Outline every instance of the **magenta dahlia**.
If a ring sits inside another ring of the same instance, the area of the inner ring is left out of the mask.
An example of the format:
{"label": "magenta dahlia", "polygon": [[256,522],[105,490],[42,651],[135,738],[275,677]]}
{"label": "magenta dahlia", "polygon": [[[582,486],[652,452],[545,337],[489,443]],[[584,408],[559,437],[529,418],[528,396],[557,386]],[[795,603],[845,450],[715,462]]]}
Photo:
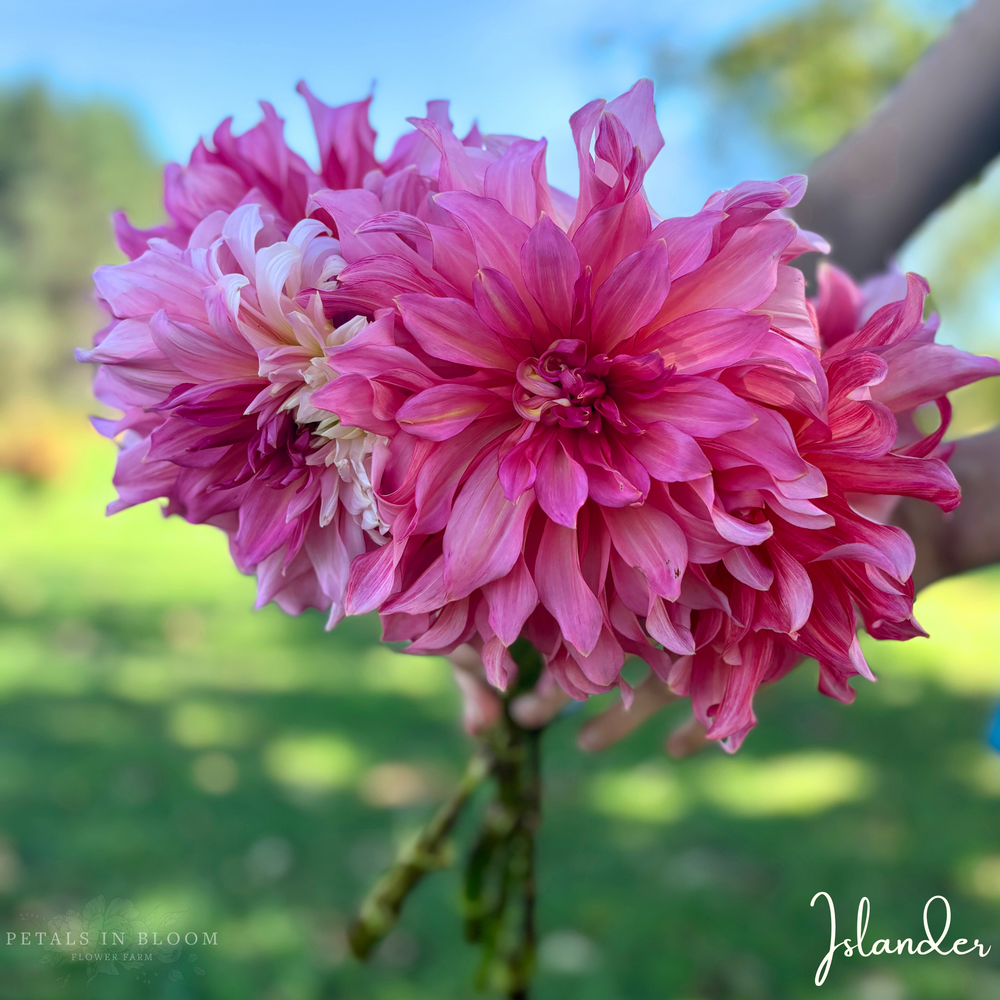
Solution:
{"label": "magenta dahlia", "polygon": [[[433,136],[441,155],[436,194],[416,212],[382,210],[374,197],[315,194],[311,203],[339,234],[346,265],[320,292],[328,316],[363,314],[375,319],[327,359],[338,376],[315,390],[310,403],[381,442],[371,481],[377,519],[390,536],[354,559],[346,595],[347,612],[381,611],[386,638],[410,640],[412,652],[445,652],[469,641],[480,649],[490,680],[502,687],[515,667],[508,647],[523,636],[545,656],[546,678],[579,699],[627,685],[620,674],[627,655],[637,655],[691,703],[709,736],[734,750],[754,723],[753,694],[807,655],[818,659],[820,690],[848,702],[853,675],[871,676],[856,637],[859,621],[873,637],[903,639],[922,633],[912,614],[913,545],[905,532],[872,519],[872,497],[916,496],[950,510],[960,501],[957,483],[938,454],[948,415],[946,391],[1000,371],[998,362],[932,343],[937,320],[924,320],[925,282],[910,274],[901,293],[872,312],[845,276],[827,269],[815,308],[806,298],[803,275],[788,263],[799,254],[825,245],[784,216],[805,191],[803,177],[742,185],[714,195],[694,217],[659,220],[643,195],[642,176],[662,146],[649,83],[645,80],[613,102],[594,101],[570,118],[580,163],[580,196],[572,207],[545,183],[543,145],[514,141],[493,162],[466,157],[456,139]],[[943,414],[938,431],[919,436],[911,411],[935,401]]]}
{"label": "magenta dahlia", "polygon": [[[166,498],[165,512],[225,529],[237,567],[258,577],[258,605],[273,600],[294,614],[306,607],[329,608],[331,624],[342,618],[350,561],[386,543],[387,527],[374,500],[372,478],[383,439],[312,405],[313,393],[335,376],[330,359],[365,328],[393,332],[393,319],[356,310],[325,312],[322,297],[334,290],[353,231],[336,234],[325,211],[313,218],[312,196],[367,213],[426,212],[429,194],[437,190],[439,173],[461,166],[469,177],[483,170],[516,140],[472,133],[460,142],[452,133],[445,102],[432,102],[417,129],[400,139],[388,161],[377,163],[366,101],[328,109],[300,85],[312,111],[322,163],[316,173],[283,143],[281,119],[264,103],[264,121],[242,136],[232,136],[228,120],[214,134],[214,150],[199,142],[187,167],[166,167],[164,203],[172,224],[141,233],[119,214],[115,227],[129,264],[99,268],[95,276],[98,295],[113,319],[79,359],[100,365],[94,382],[97,398],[124,413],[119,420],[96,420],[99,430],[122,446],[114,479],[120,495],[108,512],[157,498]],[[381,250],[405,256],[409,247],[399,238],[386,232],[377,238]],[[442,169],[441,148],[447,146],[451,158]]]}

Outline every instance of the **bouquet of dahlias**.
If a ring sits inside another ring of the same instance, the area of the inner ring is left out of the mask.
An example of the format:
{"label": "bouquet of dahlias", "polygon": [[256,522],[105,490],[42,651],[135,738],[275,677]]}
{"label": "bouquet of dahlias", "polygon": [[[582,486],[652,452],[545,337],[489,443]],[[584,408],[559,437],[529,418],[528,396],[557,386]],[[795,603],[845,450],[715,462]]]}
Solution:
{"label": "bouquet of dahlias", "polygon": [[[671,695],[687,697],[708,738],[734,752],[754,725],[753,694],[809,656],[818,660],[821,692],[850,702],[854,675],[871,678],[856,632],[897,640],[923,634],[912,612],[914,548],[906,533],[885,523],[895,497],[920,497],[950,511],[961,497],[947,463],[948,391],[1000,371],[998,362],[934,343],[937,316],[925,316],[926,283],[916,275],[890,275],[862,289],[834,267],[820,267],[818,299],[810,300],[794,258],[829,247],[787,216],[805,192],[804,177],[748,183],[715,194],[691,217],[660,220],[643,193],[643,176],[662,146],[648,80],[611,102],[593,101],[570,117],[581,177],[575,199],[547,183],[544,140],[452,131],[445,102],[432,102],[383,163],[376,159],[367,101],[329,109],[299,85],[312,111],[321,157],[318,171],[286,147],[273,109],[248,133],[233,137],[228,122],[165,175],[166,226],[139,232],[118,216],[115,229],[130,263],[98,269],[94,281],[112,320],[80,359],[98,364],[95,394],[123,415],[96,424],[120,445],[112,510],[163,497],[167,513],[225,530],[237,568],[257,576],[259,605],[275,600],[284,610],[328,609],[330,627],[346,614],[379,611],[386,641],[406,641],[409,653],[444,653],[474,647],[489,685],[508,694],[461,786],[367,901],[352,935],[362,954],[389,928],[407,892],[426,870],[473,786],[492,772],[500,789],[470,857],[466,886],[470,933],[499,958],[503,990],[523,997],[531,968],[532,837],[538,817],[537,739],[509,713],[510,693],[561,691],[578,701],[619,688],[626,709],[633,693],[621,674],[627,657],[639,657]],[[936,431],[921,433],[913,411],[930,402],[941,412]]]}

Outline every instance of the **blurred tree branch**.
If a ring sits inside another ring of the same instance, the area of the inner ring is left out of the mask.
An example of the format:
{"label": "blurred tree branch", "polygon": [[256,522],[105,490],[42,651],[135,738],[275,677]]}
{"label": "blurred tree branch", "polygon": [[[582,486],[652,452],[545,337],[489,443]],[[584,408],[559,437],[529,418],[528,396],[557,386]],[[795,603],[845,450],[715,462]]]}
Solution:
{"label": "blurred tree branch", "polygon": [[987,166],[1000,152],[1000,0],[979,0],[957,16],[952,27],[924,56],[867,122],[817,161],[810,170],[810,187],[795,215],[800,225],[823,233],[833,245],[833,258],[859,279],[883,268],[900,246],[930,214]]}
{"label": "blurred tree branch", "polygon": [[991,431],[958,441],[949,463],[962,488],[963,502],[955,511],[944,515],[935,505],[907,497],[896,508],[892,521],[910,534],[915,544],[917,556],[913,579],[917,591],[938,580],[995,563],[1000,562],[1000,427]]}
{"label": "blurred tree branch", "polygon": [[[859,129],[818,160],[811,171],[808,193],[794,215],[801,225],[822,232],[833,244],[832,258],[860,279],[883,268],[900,246],[931,213],[977,175],[1000,153],[1000,0],[979,0],[957,17],[952,28],[927,53],[875,114]],[[950,463],[963,489],[963,504],[947,516],[927,502],[905,498],[897,507],[893,520],[912,535],[918,552],[914,580],[919,589],[939,579],[1000,561],[1000,428],[959,442]]]}

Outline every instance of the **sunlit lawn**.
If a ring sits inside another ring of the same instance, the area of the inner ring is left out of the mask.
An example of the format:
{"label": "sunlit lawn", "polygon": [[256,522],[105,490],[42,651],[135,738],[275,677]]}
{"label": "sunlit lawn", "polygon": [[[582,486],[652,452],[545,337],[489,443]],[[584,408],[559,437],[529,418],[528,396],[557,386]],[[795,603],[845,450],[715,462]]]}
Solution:
{"label": "sunlit lawn", "polygon": [[[354,901],[456,777],[469,748],[455,721],[457,702],[443,661],[409,658],[378,646],[377,622],[356,619],[326,634],[319,614],[290,620],[273,608],[252,612],[253,584],[231,568],[221,534],[161,518],[154,506],[103,519],[112,453],[84,431],[67,431],[74,455],[51,481],[37,486],[0,475],[0,997],[12,999],[251,1000],[444,1000],[470,996],[474,956],[462,943],[454,870],[425,883],[370,968],[359,966],[345,954],[344,927]],[[952,902],[955,934],[996,943],[989,958],[838,958],[822,991],[830,1000],[987,1000],[1000,997],[1000,761],[982,737],[1000,687],[1000,574],[988,573],[938,586],[922,597],[917,614],[934,638],[868,649],[880,683],[860,683],[857,703],[848,708],[818,696],[809,665],[758,699],[760,726],[733,760],[714,749],[681,764],[669,763],[658,747],[680,707],[600,757],[585,757],[572,746],[578,716],[559,721],[545,738],[547,811],[541,839],[541,941],[538,997],[545,1000],[779,1000],[814,996],[813,973],[827,946],[828,925],[807,904],[817,890],[833,892],[847,936],[861,895],[872,898],[872,937],[920,937],[923,901],[940,892]],[[217,932],[217,946],[198,945],[136,970],[108,964],[88,986],[85,962],[50,968],[44,946],[7,945],[8,932],[36,929],[100,897],[130,899],[141,917],[180,912],[179,929]]]}

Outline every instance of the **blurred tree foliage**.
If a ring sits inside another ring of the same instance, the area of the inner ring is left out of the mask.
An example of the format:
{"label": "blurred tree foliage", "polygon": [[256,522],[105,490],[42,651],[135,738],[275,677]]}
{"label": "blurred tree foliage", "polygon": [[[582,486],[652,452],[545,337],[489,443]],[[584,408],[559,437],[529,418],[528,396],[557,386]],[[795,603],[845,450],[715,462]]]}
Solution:
{"label": "blurred tree foliage", "polygon": [[[863,122],[933,40],[948,24],[923,20],[908,6],[880,0],[816,0],[789,14],[754,28],[710,56],[704,69],[724,111],[742,113],[758,126],[788,170],[801,169]],[[978,183],[968,186],[931,217],[902,251],[903,265],[920,271],[930,282],[934,307],[942,313],[944,336],[974,350],[997,352],[1000,330],[995,304],[1000,264],[1000,169],[995,164]],[[1000,383],[993,379],[958,392],[953,437],[993,426],[1000,417]]]}
{"label": "blurred tree foliage", "polygon": [[714,55],[709,67],[713,77],[722,84],[728,98],[743,105],[752,118],[764,126],[775,141],[811,159],[829,148],[867,117],[885,94],[900,80],[934,37],[934,30],[883,0],[823,0],[753,31]]}
{"label": "blurred tree foliage", "polygon": [[0,344],[7,375],[0,385],[0,408],[24,397],[69,402],[81,400],[88,373],[72,360],[72,347],[86,343],[102,319],[91,299],[91,273],[98,264],[122,259],[113,239],[109,217],[113,210],[124,207],[139,224],[150,224],[158,218],[159,168],[131,118],[121,109],[100,101],[72,104],[55,101],[43,86],[35,84],[0,93]]}

